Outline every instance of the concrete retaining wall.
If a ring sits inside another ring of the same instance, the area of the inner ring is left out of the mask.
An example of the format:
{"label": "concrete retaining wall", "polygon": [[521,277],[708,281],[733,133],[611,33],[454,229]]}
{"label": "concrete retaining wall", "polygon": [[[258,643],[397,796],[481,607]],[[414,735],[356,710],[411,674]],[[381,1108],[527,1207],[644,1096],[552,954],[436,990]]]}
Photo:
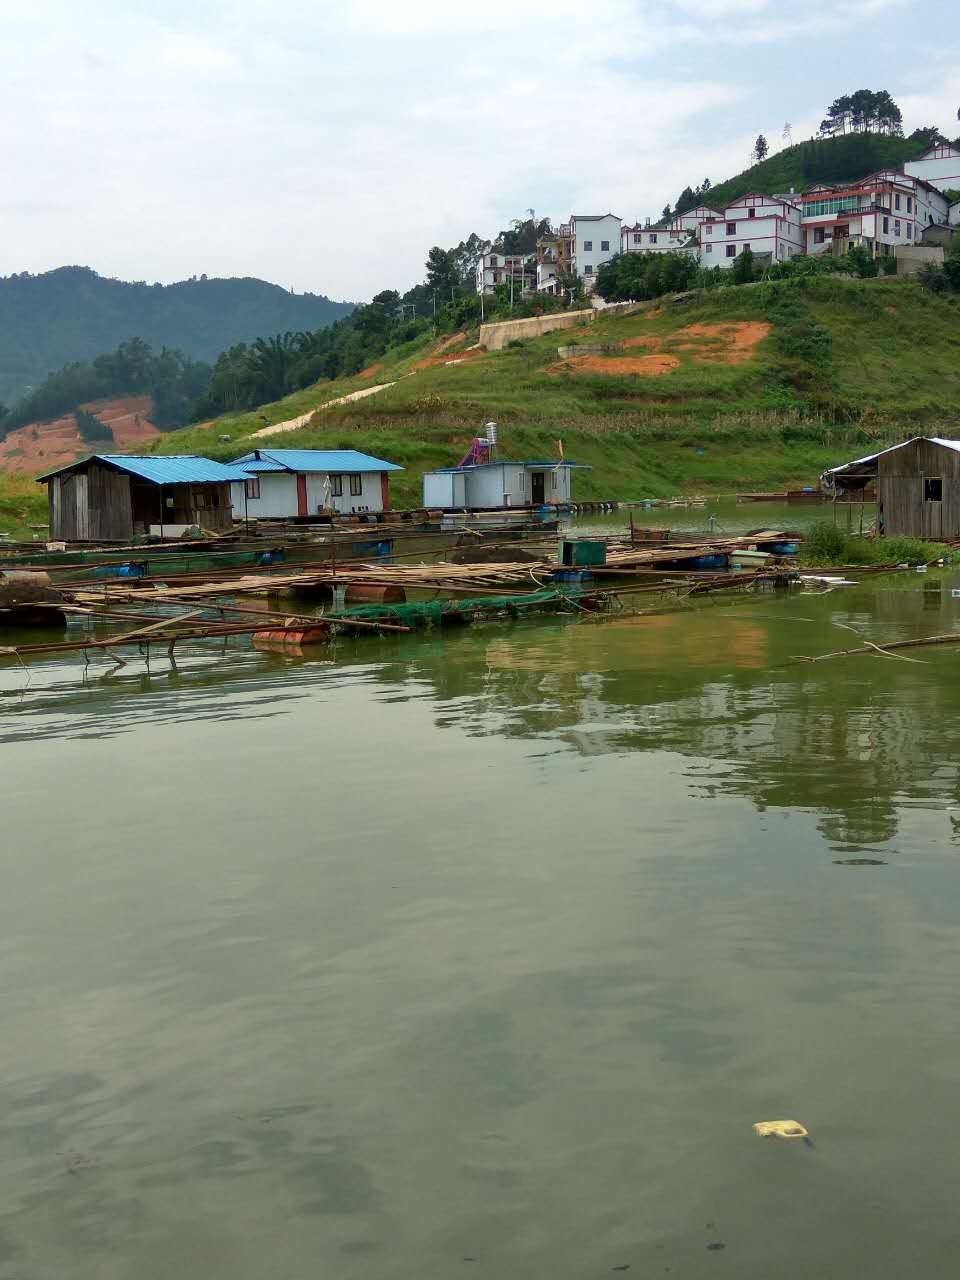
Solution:
{"label": "concrete retaining wall", "polygon": [[639,311],[654,304],[649,302],[639,303],[618,303],[605,306],[602,310],[593,308],[569,312],[560,312],[541,316],[482,325],[480,329],[479,345],[488,351],[498,351],[503,349],[512,341],[518,341],[541,336],[550,332],[591,323],[599,317]]}
{"label": "concrete retaining wall", "polygon": [[940,246],[897,245],[895,249],[895,256],[897,264],[897,275],[917,274],[925,265],[942,266],[944,259],[944,249]]}

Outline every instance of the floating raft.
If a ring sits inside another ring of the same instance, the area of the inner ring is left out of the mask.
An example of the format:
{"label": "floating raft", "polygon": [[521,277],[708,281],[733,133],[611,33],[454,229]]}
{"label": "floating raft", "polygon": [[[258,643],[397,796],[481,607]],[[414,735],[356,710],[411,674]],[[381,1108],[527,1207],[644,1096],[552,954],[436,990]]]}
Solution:
{"label": "floating raft", "polygon": [[578,590],[568,591],[550,589],[531,593],[462,599],[359,606],[326,614],[325,620],[334,624],[356,621],[389,622],[414,630],[454,625],[505,617],[514,618],[533,613],[566,612],[581,610],[596,612],[605,605],[606,597],[601,593]]}

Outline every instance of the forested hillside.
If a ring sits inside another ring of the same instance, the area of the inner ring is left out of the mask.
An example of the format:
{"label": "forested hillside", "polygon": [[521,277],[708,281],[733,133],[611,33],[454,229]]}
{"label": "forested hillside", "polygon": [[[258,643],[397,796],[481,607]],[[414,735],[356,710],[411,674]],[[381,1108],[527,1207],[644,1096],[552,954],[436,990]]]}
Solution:
{"label": "forested hillside", "polygon": [[177,349],[190,359],[211,362],[230,345],[275,332],[314,330],[351,313],[352,304],[334,302],[321,295],[289,293],[281,287],[253,278],[221,279],[196,278],[169,285],[126,282],[102,277],[87,267],[64,267],[38,275],[22,273],[0,279],[0,402],[15,403],[49,374],[69,363],[90,360],[136,335],[155,347]]}

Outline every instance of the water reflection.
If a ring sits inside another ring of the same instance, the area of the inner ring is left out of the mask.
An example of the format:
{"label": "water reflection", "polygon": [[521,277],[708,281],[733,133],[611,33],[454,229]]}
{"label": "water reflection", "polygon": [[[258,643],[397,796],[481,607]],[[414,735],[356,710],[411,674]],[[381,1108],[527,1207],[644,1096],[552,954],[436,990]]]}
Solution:
{"label": "water reflection", "polygon": [[[259,655],[237,642],[115,672],[58,660],[0,673],[4,893],[0,897],[0,1278],[340,1276],[347,1280],[412,1280],[471,1268],[505,1278],[610,1274],[715,1276],[718,1264],[753,1277],[952,1275],[957,1157],[943,1130],[956,1094],[956,858],[944,840],[957,788],[957,649],[919,651],[917,663],[878,657],[802,665],[792,655],[872,640],[952,629],[952,596],[911,579],[868,584],[847,594],[723,603],[680,615],[479,627],[456,633],[340,644],[307,662]],[[816,1149],[759,1143],[751,1124],[786,1115],[810,1125]],[[835,867],[835,858],[882,848],[884,867]]]}
{"label": "water reflection", "polygon": [[895,838],[900,810],[911,803],[950,805],[956,800],[960,728],[960,684],[951,678],[960,649],[921,650],[907,660],[850,658],[812,666],[796,662],[796,656],[852,647],[862,638],[880,641],[953,630],[957,618],[955,574],[931,575],[919,582],[912,574],[866,581],[862,587],[821,597],[798,594],[701,607],[685,612],[584,620],[551,619],[512,626],[489,625],[399,639],[346,641],[305,661],[252,653],[243,641],[199,649],[172,666],[163,659],[119,669],[60,659],[21,669],[7,667],[0,676],[0,744],[36,740],[38,736],[98,737],[135,732],[145,716],[153,723],[247,722],[244,734],[256,734],[258,721],[282,717],[296,704],[346,690],[381,702],[429,699],[435,726],[472,735],[536,740],[539,750],[572,750],[584,757],[663,750],[717,763],[714,770],[698,765],[688,778],[691,795],[743,794],[757,807],[808,808],[820,814],[823,834],[838,848],[873,846]]}

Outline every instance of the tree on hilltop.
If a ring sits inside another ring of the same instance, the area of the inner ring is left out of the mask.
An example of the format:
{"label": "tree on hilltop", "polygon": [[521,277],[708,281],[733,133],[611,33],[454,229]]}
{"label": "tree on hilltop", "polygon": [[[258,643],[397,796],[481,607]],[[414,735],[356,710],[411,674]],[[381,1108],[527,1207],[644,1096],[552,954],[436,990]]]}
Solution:
{"label": "tree on hilltop", "polygon": [[902,112],[887,90],[874,91],[867,89],[860,89],[851,94],[841,95],[832,103],[820,127],[821,135],[846,134],[848,130],[855,133],[878,132],[902,137]]}
{"label": "tree on hilltop", "polygon": [[753,152],[753,157],[758,163],[763,161],[769,153],[769,145],[763,134],[760,134],[756,141]]}

